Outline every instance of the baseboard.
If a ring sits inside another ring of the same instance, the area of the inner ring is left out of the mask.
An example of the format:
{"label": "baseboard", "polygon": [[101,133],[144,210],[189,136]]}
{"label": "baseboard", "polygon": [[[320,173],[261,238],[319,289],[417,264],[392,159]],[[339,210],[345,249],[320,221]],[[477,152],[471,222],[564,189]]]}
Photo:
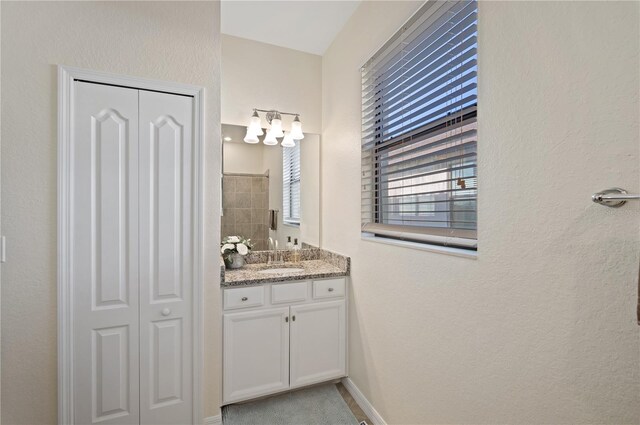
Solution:
{"label": "baseboard", "polygon": [[204,419],[204,425],[221,425],[222,423],[222,417],[221,415],[217,415],[215,416],[211,416]]}
{"label": "baseboard", "polygon": [[373,423],[373,425],[387,425],[385,421],[382,417],[376,410],[373,406],[366,398],[349,377],[342,379],[342,383],[363,411],[367,416]]}

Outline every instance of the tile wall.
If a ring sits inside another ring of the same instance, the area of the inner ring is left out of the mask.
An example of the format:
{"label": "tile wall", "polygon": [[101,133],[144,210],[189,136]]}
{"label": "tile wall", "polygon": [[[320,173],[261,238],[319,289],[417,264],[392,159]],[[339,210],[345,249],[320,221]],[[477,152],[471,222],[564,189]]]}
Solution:
{"label": "tile wall", "polygon": [[268,222],[269,177],[265,176],[224,174],[223,179],[223,198],[222,237],[236,235],[251,239],[254,250],[267,250],[267,241],[269,233]]}

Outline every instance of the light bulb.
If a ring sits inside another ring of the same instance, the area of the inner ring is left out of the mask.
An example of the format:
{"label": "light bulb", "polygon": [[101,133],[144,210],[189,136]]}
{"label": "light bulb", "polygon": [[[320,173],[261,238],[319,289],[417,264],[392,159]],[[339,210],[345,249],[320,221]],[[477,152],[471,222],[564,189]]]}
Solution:
{"label": "light bulb", "polygon": [[273,132],[275,137],[283,137],[284,135],[282,128],[282,122],[280,118],[280,114],[276,114],[275,118],[272,118],[270,131],[272,131]]}
{"label": "light bulb", "polygon": [[262,136],[264,133],[261,126],[261,120],[256,110],[254,112],[250,120],[249,128],[252,132],[258,136]]}
{"label": "light bulb", "polygon": [[279,144],[278,143],[278,142],[275,135],[272,130],[269,130],[266,135],[263,141],[264,144],[267,145],[271,146]]}
{"label": "light bulb", "polygon": [[295,143],[293,137],[292,139],[291,133],[285,133],[284,138],[281,144],[284,147],[295,147]]}
{"label": "light bulb", "polygon": [[304,134],[302,132],[302,128],[301,123],[298,116],[296,115],[291,125],[291,135],[292,139],[297,140],[301,140],[304,138]]}
{"label": "light bulb", "polygon": [[247,127],[247,132],[245,137],[244,138],[244,142],[251,144],[254,144],[259,143],[259,140],[257,135],[252,131],[251,131],[250,127]]}

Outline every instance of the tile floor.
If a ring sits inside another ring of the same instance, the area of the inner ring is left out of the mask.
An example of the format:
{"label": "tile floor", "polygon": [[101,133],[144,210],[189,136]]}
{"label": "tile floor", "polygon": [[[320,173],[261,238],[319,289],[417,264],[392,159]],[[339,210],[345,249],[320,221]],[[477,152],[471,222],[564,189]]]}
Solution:
{"label": "tile floor", "polygon": [[358,421],[359,422],[365,421],[368,425],[372,425],[371,421],[366,415],[342,383],[337,383],[336,386],[341,395],[349,407],[351,411]]}
{"label": "tile floor", "polygon": [[[335,384],[338,391],[357,420],[360,423],[364,422],[368,425],[373,425],[372,421],[368,418],[364,412],[353,398],[344,385],[340,382]],[[273,395],[269,397],[274,397]],[[276,397],[280,395],[276,395]]]}

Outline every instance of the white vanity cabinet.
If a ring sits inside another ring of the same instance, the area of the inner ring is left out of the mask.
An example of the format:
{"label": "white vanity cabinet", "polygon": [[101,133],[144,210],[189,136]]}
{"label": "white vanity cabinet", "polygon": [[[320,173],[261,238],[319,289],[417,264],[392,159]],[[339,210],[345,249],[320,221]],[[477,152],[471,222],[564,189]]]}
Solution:
{"label": "white vanity cabinet", "polygon": [[289,307],[259,310],[248,312],[224,314],[223,354],[224,362],[223,380],[224,384],[224,401],[232,401],[248,399],[257,396],[283,390],[289,388]]}
{"label": "white vanity cabinet", "polygon": [[290,388],[295,388],[331,379],[345,375],[346,349],[346,325],[345,304],[344,300],[321,302],[291,307],[290,340],[289,354],[290,358]]}
{"label": "white vanity cabinet", "polygon": [[346,306],[345,293],[346,277],[296,282],[271,283],[260,286],[229,288],[223,289],[223,404],[241,401],[346,376]]}

